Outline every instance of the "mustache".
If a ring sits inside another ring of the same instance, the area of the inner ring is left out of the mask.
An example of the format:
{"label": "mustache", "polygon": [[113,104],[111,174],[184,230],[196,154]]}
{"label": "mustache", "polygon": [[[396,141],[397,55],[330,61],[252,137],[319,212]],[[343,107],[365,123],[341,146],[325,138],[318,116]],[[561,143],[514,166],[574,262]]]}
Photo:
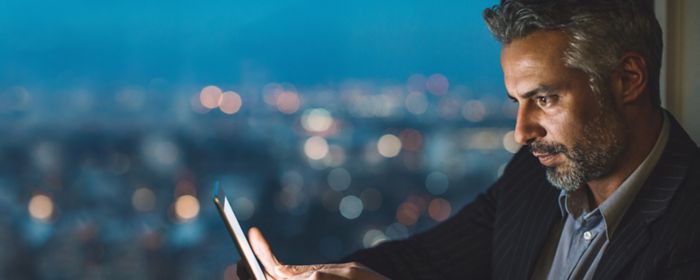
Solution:
{"label": "mustache", "polygon": [[533,141],[535,142],[528,143],[528,147],[532,153],[547,154],[555,154],[562,153],[567,154],[567,148],[563,144],[557,143],[550,143],[539,141]]}

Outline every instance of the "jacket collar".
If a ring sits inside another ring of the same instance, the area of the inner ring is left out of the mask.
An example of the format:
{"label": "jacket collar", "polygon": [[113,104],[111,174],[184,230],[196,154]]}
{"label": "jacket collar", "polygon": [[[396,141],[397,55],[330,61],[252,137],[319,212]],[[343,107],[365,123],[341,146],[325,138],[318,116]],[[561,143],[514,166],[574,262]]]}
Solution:
{"label": "jacket collar", "polygon": [[672,116],[668,114],[671,126],[668,142],[659,161],[636,198],[619,224],[616,234],[610,242],[600,262],[595,274],[602,279],[617,279],[622,270],[650,240],[649,225],[658,218],[665,213],[670,201],[683,181],[697,150],[697,146],[690,138]]}

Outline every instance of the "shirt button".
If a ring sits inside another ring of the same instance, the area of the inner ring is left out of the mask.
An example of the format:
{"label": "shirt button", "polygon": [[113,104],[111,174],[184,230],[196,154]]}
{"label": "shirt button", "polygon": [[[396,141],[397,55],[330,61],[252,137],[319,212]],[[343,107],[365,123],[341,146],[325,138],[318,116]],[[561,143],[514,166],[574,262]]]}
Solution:
{"label": "shirt button", "polygon": [[590,231],[586,231],[585,233],[584,231],[583,237],[586,241],[590,241],[592,239],[592,235]]}

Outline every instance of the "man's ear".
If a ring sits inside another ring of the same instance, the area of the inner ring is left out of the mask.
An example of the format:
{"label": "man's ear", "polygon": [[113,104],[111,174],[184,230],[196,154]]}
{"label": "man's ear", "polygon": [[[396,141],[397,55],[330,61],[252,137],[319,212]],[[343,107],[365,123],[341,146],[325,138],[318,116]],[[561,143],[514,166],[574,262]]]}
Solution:
{"label": "man's ear", "polygon": [[613,74],[613,90],[615,91],[617,101],[622,104],[626,104],[636,102],[647,91],[648,75],[646,62],[644,58],[641,54],[634,52],[626,52],[622,57],[616,69]]}

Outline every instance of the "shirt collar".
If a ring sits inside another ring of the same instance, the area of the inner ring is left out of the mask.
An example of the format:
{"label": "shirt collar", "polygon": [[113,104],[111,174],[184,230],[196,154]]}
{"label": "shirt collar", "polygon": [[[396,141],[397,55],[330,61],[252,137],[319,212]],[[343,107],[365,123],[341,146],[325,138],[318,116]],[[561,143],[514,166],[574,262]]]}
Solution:
{"label": "shirt collar", "polygon": [[608,239],[609,241],[622,218],[646,180],[659,160],[668,140],[670,128],[670,123],[664,110],[662,128],[652,149],[642,162],[621,184],[608,198],[599,205],[597,209],[590,211],[589,206],[589,196],[587,188],[579,188],[571,192],[561,190],[558,201],[563,218],[567,213],[576,218],[583,214],[592,213],[598,211],[602,214],[606,229]]}

